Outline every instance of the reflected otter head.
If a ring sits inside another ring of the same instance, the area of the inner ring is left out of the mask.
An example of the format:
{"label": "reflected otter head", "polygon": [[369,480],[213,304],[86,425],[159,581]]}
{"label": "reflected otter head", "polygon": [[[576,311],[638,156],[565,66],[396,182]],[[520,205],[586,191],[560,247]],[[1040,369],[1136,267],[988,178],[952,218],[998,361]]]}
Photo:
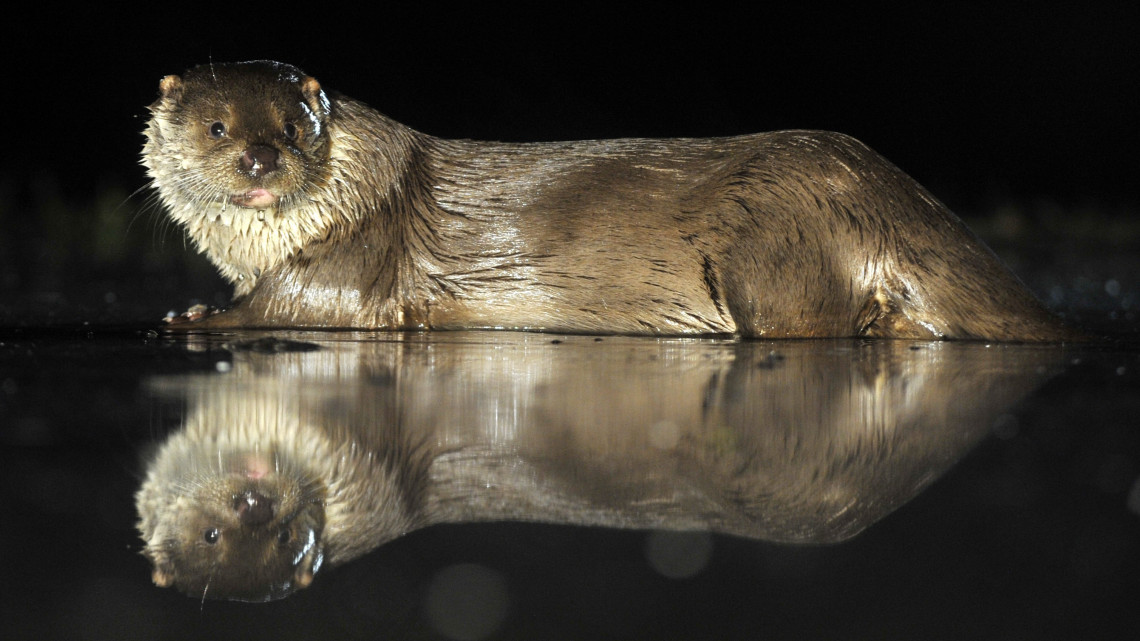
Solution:
{"label": "reflected otter head", "polygon": [[137,496],[141,531],[145,544],[143,552],[153,565],[153,581],[160,587],[175,586],[187,595],[247,601],[267,601],[281,598],[309,585],[325,559],[321,536],[325,525],[324,487],[319,481],[282,462],[278,454],[210,452],[204,445],[194,456],[180,460],[160,457]]}

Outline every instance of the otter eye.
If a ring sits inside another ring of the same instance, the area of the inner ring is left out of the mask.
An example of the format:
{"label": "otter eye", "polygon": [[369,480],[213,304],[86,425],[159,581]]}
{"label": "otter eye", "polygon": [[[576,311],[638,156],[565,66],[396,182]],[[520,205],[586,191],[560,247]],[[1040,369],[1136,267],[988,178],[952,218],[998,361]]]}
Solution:
{"label": "otter eye", "polygon": [[203,538],[207,543],[212,545],[216,543],[220,538],[220,534],[217,528],[209,528],[205,530]]}
{"label": "otter eye", "polygon": [[290,140],[295,140],[298,134],[298,130],[296,126],[290,122],[284,123],[283,132],[284,136]]}
{"label": "otter eye", "polygon": [[210,138],[219,139],[226,135],[226,125],[220,121],[216,121],[210,125],[209,132]]}
{"label": "otter eye", "polygon": [[279,532],[277,538],[279,544],[285,544],[289,542],[291,538],[291,532],[289,528],[282,528]]}

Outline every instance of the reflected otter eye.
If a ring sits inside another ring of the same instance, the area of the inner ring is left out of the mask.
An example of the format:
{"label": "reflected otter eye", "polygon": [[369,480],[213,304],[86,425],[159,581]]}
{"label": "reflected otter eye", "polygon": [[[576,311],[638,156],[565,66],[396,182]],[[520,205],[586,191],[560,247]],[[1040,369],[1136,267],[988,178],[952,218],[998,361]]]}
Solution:
{"label": "reflected otter eye", "polygon": [[211,138],[218,139],[226,135],[226,125],[220,121],[216,121],[209,126],[209,134]]}
{"label": "reflected otter eye", "polygon": [[278,543],[283,544],[288,543],[291,538],[291,531],[287,528],[282,528],[279,532],[277,537]]}
{"label": "reflected otter eye", "polygon": [[204,533],[204,540],[209,544],[214,544],[220,539],[220,534],[217,528],[207,528]]}
{"label": "reflected otter eye", "polygon": [[290,122],[286,122],[283,128],[283,135],[290,140],[295,140],[298,134],[298,130],[296,126]]}

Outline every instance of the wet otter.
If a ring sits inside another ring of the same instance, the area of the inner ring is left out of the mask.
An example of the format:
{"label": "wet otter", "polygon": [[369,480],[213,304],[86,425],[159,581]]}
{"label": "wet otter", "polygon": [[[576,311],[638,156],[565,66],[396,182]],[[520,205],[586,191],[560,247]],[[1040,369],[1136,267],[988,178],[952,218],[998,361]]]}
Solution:
{"label": "wet otter", "polygon": [[298,403],[296,389],[284,391],[270,385],[245,386],[219,396],[215,389],[187,420],[182,430],[170,437],[148,462],[146,479],[136,496],[145,554],[152,564],[152,580],[160,587],[175,586],[187,594],[252,601],[273,600],[308,586],[323,565],[341,563],[415,527],[410,495],[416,494],[424,470],[415,468],[409,454],[418,452],[415,447],[395,448],[389,423],[382,421],[371,430],[346,433],[334,414],[318,422]]}
{"label": "wet otter", "polygon": [[202,66],[163,79],[146,132],[143,162],[171,216],[236,288],[233,309],[182,326],[401,329],[485,328],[628,334],[736,334],[769,337],[861,336],[1046,341],[1073,337],[957,218],[915,181],[860,142],[839,133],[788,131],[716,139],[620,140],[519,144],[437,139],[394,122],[364,104],[321,87],[317,80],[286,64],[258,61]]}
{"label": "wet otter", "polygon": [[973,446],[1011,405],[1062,368],[1069,355],[1064,347],[994,346],[967,342],[829,341],[703,341],[567,338],[556,345],[545,335],[458,333],[443,336],[416,333],[368,342],[321,337],[322,350],[287,352],[235,351],[230,373],[154,380],[149,389],[185,404],[180,427],[148,459],[145,480],[138,494],[139,528],[155,581],[201,598],[274,599],[309,585],[317,571],[349,561],[407,532],[437,524],[485,521],[530,521],[610,527],[709,531],[772,541],[819,544],[846,541],[915,496]]}

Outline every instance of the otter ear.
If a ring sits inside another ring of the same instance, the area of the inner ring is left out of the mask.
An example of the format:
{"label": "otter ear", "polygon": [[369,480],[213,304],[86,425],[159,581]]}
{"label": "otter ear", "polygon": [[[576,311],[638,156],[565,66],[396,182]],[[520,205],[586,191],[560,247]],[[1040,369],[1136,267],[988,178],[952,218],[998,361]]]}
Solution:
{"label": "otter ear", "polygon": [[163,78],[159,84],[161,99],[165,101],[176,102],[180,100],[183,90],[183,83],[180,77],[176,75],[168,75]]}
{"label": "otter ear", "polygon": [[153,567],[152,574],[152,580],[155,585],[159,587],[168,587],[173,584],[175,571],[173,564],[167,555],[163,550],[147,547],[142,550],[142,555],[150,561]]}
{"label": "otter ear", "polygon": [[297,589],[303,589],[310,586],[314,578],[314,574],[311,568],[301,567],[295,572],[293,585]]}
{"label": "otter ear", "polygon": [[322,122],[326,120],[329,115],[330,109],[330,104],[326,94],[323,91],[318,81],[311,76],[307,76],[301,80],[301,90],[307,104],[314,114],[316,114]]}
{"label": "otter ear", "polygon": [[155,585],[162,588],[169,587],[173,582],[174,573],[173,568],[169,563],[156,563],[152,575],[152,580]]}

